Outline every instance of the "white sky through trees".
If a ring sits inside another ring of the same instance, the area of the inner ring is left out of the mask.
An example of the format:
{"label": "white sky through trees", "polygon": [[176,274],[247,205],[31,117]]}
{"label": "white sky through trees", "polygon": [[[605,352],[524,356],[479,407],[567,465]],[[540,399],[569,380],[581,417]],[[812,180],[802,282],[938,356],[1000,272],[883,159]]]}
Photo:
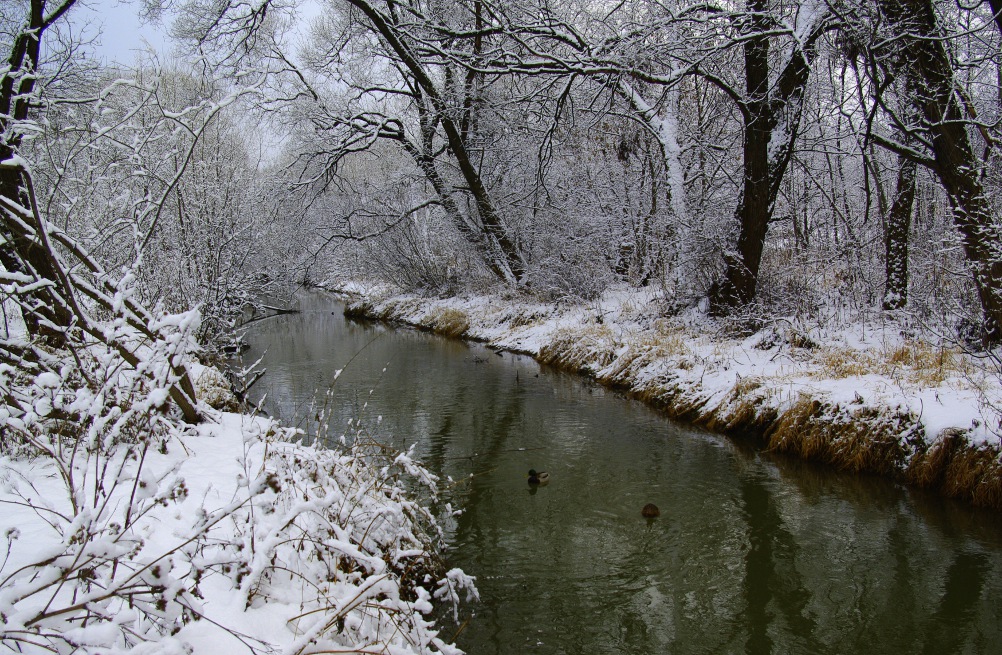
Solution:
{"label": "white sky through trees", "polygon": [[[138,54],[151,49],[163,57],[171,53],[171,43],[167,34],[173,17],[169,8],[165,10],[160,20],[156,22],[145,21],[139,17],[143,3],[139,0],[84,0],[83,4],[77,4],[69,17],[74,30],[82,30],[83,41],[92,41],[90,48],[96,57],[110,63],[132,64]],[[315,0],[302,0],[296,4],[297,24],[301,30],[320,13],[320,8]],[[289,43],[293,43],[298,39],[294,38]]]}
{"label": "white sky through trees", "polygon": [[167,25],[160,23],[145,23],[139,19],[140,3],[123,0],[88,0],[83,4],[76,6],[69,18],[75,29],[83,30],[86,37],[94,38],[92,46],[95,56],[108,62],[132,63],[138,53],[151,49],[161,54],[167,54],[170,48],[166,34]]}

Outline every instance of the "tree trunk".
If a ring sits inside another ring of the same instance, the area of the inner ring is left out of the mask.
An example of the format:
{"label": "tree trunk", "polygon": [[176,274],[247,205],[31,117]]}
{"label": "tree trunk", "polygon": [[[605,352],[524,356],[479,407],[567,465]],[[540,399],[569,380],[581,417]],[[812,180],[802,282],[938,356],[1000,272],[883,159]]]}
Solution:
{"label": "tree trunk", "polygon": [[[29,207],[23,179],[24,168],[9,160],[17,154],[21,139],[20,134],[11,128],[11,124],[26,120],[29,115],[29,102],[34,92],[42,35],[46,28],[61,16],[73,5],[75,0],[65,0],[46,18],[46,0],[33,0],[24,26],[13,40],[5,71],[0,80],[0,132],[6,137],[0,144],[0,162],[11,162],[0,167],[0,196],[21,207]],[[9,212],[3,210],[0,214],[0,233],[4,242],[0,247],[0,261],[7,271],[22,274],[50,284],[38,286],[31,294],[34,300],[32,310],[23,314],[24,321],[30,335],[44,338],[54,346],[63,343],[62,332],[72,324],[72,313],[56,290],[60,281],[49,251],[38,240],[42,238],[43,225],[30,225],[28,233],[7,223],[19,219]]]}
{"label": "tree trunk", "polygon": [[[999,228],[994,223],[990,207],[977,172],[977,163],[967,143],[967,136],[960,124],[941,126],[942,135],[937,135],[933,143],[936,152],[937,172],[949,196],[955,223],[960,231],[965,253],[971,267],[983,315],[982,339],[985,346],[998,345],[1002,340],[1002,257]],[[963,135],[963,143],[958,138],[957,131]]]}
{"label": "tree trunk", "polygon": [[915,190],[917,165],[915,161],[904,157],[899,157],[899,168],[894,199],[887,216],[885,239],[885,292],[883,300],[883,309],[888,310],[900,309],[906,306],[908,298],[908,267],[909,235]]}
{"label": "tree trunk", "polygon": [[965,253],[971,267],[983,315],[982,340],[987,347],[1002,342],[1002,259],[999,230],[995,223],[979,174],[982,164],[974,152],[968,132],[965,111],[959,95],[951,59],[946,49],[931,0],[878,0],[879,6],[898,35],[897,45],[901,50],[892,53],[890,59],[906,74],[914,78],[914,102],[927,126],[934,157],[934,168],[947,193],[956,226],[960,232]]}
{"label": "tree trunk", "polygon": [[744,44],[746,96],[742,111],[744,126],[742,149],[744,166],[741,194],[735,214],[739,229],[736,251],[724,254],[725,270],[722,280],[714,284],[710,291],[711,311],[720,315],[732,308],[751,302],[755,297],[758,275],[771,211],[769,163],[769,143],[774,122],[769,99],[769,38],[765,33],[767,26],[764,12],[766,8],[766,0],[751,0],[749,6],[751,27],[757,34],[747,39]]}
{"label": "tree trunk", "polygon": [[995,23],[998,29],[1000,35],[1002,35],[1002,0],[988,0],[991,9],[993,14]]}
{"label": "tree trunk", "polygon": [[[17,218],[0,209],[3,223],[2,231],[4,243],[0,248],[0,260],[7,271],[24,275],[47,284],[40,285],[30,293],[34,300],[31,311],[22,311],[26,328],[31,336],[44,338],[52,347],[63,344],[63,332],[72,325],[72,313],[57,290],[59,286],[59,278],[49,251],[38,241],[42,225],[29,225],[32,234],[25,234],[20,230],[13,230],[5,223]],[[22,206],[26,206],[22,191],[21,170],[0,167],[0,195],[12,202]],[[0,146],[0,158],[6,148]]]}
{"label": "tree trunk", "polygon": [[804,92],[810,73],[810,61],[826,25],[824,12],[812,16],[812,23],[804,26],[806,37],[794,45],[790,58],[770,87],[770,23],[767,0],[750,0],[748,5],[751,36],[745,37],[744,46],[746,90],[743,100],[739,102],[744,124],[743,145],[743,176],[741,194],[735,213],[739,230],[736,249],[724,255],[725,269],[722,279],[713,285],[709,292],[711,313],[719,315],[754,301],[767,231],[782,180],[788,167],[800,128]]}

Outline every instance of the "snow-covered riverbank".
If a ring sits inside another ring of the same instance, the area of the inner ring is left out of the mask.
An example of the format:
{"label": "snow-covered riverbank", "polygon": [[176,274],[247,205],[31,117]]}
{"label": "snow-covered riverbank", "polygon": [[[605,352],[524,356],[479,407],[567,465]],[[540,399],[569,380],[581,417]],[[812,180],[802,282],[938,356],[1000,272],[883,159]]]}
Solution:
{"label": "snow-covered riverbank", "polygon": [[38,437],[0,458],[0,503],[5,553],[0,558],[0,644],[13,652],[108,653],[305,653],[316,652],[459,653],[439,636],[428,615],[434,605],[454,603],[475,592],[471,579],[458,570],[447,570],[439,556],[444,545],[431,514],[405,490],[414,478],[431,496],[436,481],[405,454],[388,453],[358,434],[352,447],[324,450],[294,442],[308,437],[264,419],[205,409],[206,421],[181,429],[162,420],[160,427],[123,442],[53,434]]}
{"label": "snow-covered riverbank", "polygon": [[331,289],[351,296],[348,314],[400,322],[448,335],[478,340],[503,349],[529,354],[544,362],[585,373],[604,383],[623,388],[680,418],[719,431],[754,440],[765,447],[857,472],[885,475],[976,504],[1002,510],[1002,475],[998,409],[1002,391],[998,374],[948,345],[903,336],[900,326],[890,323],[827,330],[779,319],[752,334],[729,336],[697,312],[664,318],[656,294],[620,288],[591,303],[553,305],[512,297],[470,296],[440,299],[402,293],[381,285],[343,283]]}

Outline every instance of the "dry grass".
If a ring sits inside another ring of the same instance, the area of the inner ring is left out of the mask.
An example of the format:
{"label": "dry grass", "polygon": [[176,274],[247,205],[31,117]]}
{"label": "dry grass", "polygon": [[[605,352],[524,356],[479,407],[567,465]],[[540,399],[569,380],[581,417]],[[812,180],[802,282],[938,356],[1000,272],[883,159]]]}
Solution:
{"label": "dry grass", "polygon": [[814,360],[820,368],[814,373],[814,377],[822,379],[842,379],[850,377],[862,376],[877,372],[877,362],[871,351],[864,351],[845,347],[841,348],[825,348],[820,350]]}
{"label": "dry grass", "polygon": [[604,325],[593,324],[575,328],[563,328],[555,331],[550,341],[540,348],[539,358],[542,362],[578,371],[604,368],[613,363],[618,345],[610,328]]}
{"label": "dry grass", "polygon": [[668,382],[648,384],[645,388],[633,392],[633,396],[662,410],[671,418],[679,421],[696,423],[702,414],[707,401],[706,397],[694,392],[692,389]]}
{"label": "dry grass", "polygon": [[419,311],[423,306],[423,302],[419,299],[413,298],[392,298],[384,302],[382,309],[378,313],[378,318],[382,320],[391,321],[403,321],[405,316],[411,315],[415,312]]}
{"label": "dry grass", "polygon": [[720,432],[728,434],[743,433],[757,436],[765,433],[778,417],[778,411],[773,407],[763,405],[761,399],[750,398],[729,405],[726,412],[715,411],[697,420],[697,424],[701,425],[712,431]]}
{"label": "dry grass", "polygon": [[542,324],[548,318],[548,314],[543,311],[528,311],[524,312],[517,312],[503,317],[503,322],[511,328],[514,329]]}
{"label": "dry grass", "polygon": [[997,450],[990,448],[977,448],[966,444],[956,452],[945,472],[942,490],[948,496],[966,499],[976,505],[1002,509],[1002,463]]}
{"label": "dry grass", "polygon": [[452,308],[434,308],[425,315],[421,322],[424,325],[429,327],[437,333],[456,338],[462,337],[470,328],[470,323],[469,318],[465,313],[460,310]]}
{"label": "dry grass", "polygon": [[908,378],[911,382],[925,386],[938,386],[950,377],[963,372],[966,362],[956,350],[934,345],[928,342],[915,340],[908,340],[885,353],[882,364],[881,373],[893,378],[902,368],[906,370]]}
{"label": "dry grass", "polygon": [[684,370],[694,369],[698,355],[690,345],[694,341],[694,337],[682,329],[670,326],[667,322],[661,322],[655,325],[655,331],[654,336],[650,338],[649,344],[656,355],[670,361],[672,367]]}
{"label": "dry grass", "polygon": [[817,348],[820,346],[806,333],[796,329],[789,329],[786,334],[786,342],[792,347],[807,350],[812,350]]}
{"label": "dry grass", "polygon": [[962,430],[948,430],[926,449],[916,452],[911,459],[906,474],[906,481],[919,487],[938,490],[947,496],[964,500],[976,505],[1002,510],[1002,464],[998,448],[984,446],[978,447],[969,443]]}
{"label": "dry grass", "polygon": [[910,460],[906,473],[906,477],[911,483],[923,488],[933,488],[941,485],[945,472],[959,441],[963,438],[960,430],[948,430],[932,445],[915,453]]}
{"label": "dry grass", "polygon": [[872,473],[895,476],[906,459],[906,451],[900,437],[914,427],[914,418],[894,412],[863,408],[850,411],[802,396],[791,408],[780,415],[766,433],[768,447],[775,451],[792,454],[804,459],[824,462],[839,469],[860,473]]}
{"label": "dry grass", "polygon": [[240,403],[232,391],[230,383],[220,371],[214,367],[206,367],[195,381],[194,386],[197,398],[214,409],[233,412],[238,411]]}
{"label": "dry grass", "polygon": [[848,347],[826,348],[818,350],[813,360],[817,367],[812,376],[818,379],[841,379],[869,375],[880,375],[926,387],[940,385],[950,378],[963,373],[967,364],[965,359],[955,350],[918,340],[909,340],[893,347],[881,350],[871,349],[862,350]]}
{"label": "dry grass", "polygon": [[684,330],[673,326],[666,321],[660,320],[655,322],[653,333],[645,333],[640,340],[641,344],[655,348],[666,357],[674,358],[692,354],[692,351],[687,342],[691,339]]}
{"label": "dry grass", "polygon": [[346,317],[360,319],[375,319],[376,313],[373,305],[366,301],[359,300],[350,302],[346,305],[343,313]]}
{"label": "dry grass", "polygon": [[644,368],[656,362],[665,362],[668,367],[688,370],[693,367],[693,352],[686,343],[685,334],[678,329],[667,332],[660,331],[646,332],[627,340],[628,346],[618,354],[603,373],[602,381],[616,385],[629,385]]}
{"label": "dry grass", "polygon": [[778,415],[777,410],[765,402],[772,396],[764,386],[763,379],[753,376],[738,379],[738,380],[724,401],[711,411],[704,412],[695,422],[713,431],[725,433],[741,433],[745,435],[762,436],[775,421]]}

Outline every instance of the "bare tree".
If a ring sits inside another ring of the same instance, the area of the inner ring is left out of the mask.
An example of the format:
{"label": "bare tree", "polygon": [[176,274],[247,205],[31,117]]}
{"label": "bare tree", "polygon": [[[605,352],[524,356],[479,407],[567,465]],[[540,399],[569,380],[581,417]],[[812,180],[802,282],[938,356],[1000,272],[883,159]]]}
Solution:
{"label": "bare tree", "polygon": [[[877,5],[893,37],[876,43],[872,51],[877,74],[900,76],[907,79],[912,93],[909,98],[921,120],[917,125],[890,111],[891,116],[901,131],[914,137],[921,146],[917,148],[876,133],[877,142],[902,156],[932,169],[944,187],[972,274],[983,316],[982,338],[986,345],[997,344],[1002,338],[1002,256],[999,229],[985,185],[986,167],[994,160],[996,139],[990,131],[998,128],[981,122],[968,93],[959,82],[951,50],[951,36],[938,17],[932,0],[878,0]],[[973,132],[984,144],[984,152],[976,154]]]}
{"label": "bare tree", "polygon": [[[782,180],[790,161],[799,131],[805,91],[820,38],[830,26],[826,12],[808,4],[798,6],[793,30],[781,28],[778,16],[771,13],[768,0],[749,0],[746,13],[732,18],[738,31],[734,41],[742,43],[744,62],[744,89],[713,70],[700,69],[701,74],[732,98],[739,110],[742,121],[742,185],[735,216],[738,226],[736,249],[725,254],[725,270],[723,276],[710,290],[711,309],[721,313],[754,300],[765,240]],[[789,51],[777,72],[773,72],[773,57],[769,51],[778,32],[790,41]]]}
{"label": "bare tree", "polygon": [[[6,201],[4,206],[28,207],[26,168],[20,165],[17,157],[34,101],[37,97],[43,36],[75,5],[75,0],[52,2],[45,0],[31,0],[24,9],[23,23],[14,27],[8,58],[0,80],[0,161],[8,164],[0,168],[0,196]],[[34,220],[29,213],[27,225],[15,227],[11,222],[18,220],[7,211],[4,216],[3,231],[4,244],[0,248],[0,260],[7,271],[22,273],[41,281],[31,295],[34,299],[23,318],[32,335],[43,335],[58,343],[62,333],[72,325],[72,314],[69,302],[58,290],[63,282],[45,241],[44,226]]]}

